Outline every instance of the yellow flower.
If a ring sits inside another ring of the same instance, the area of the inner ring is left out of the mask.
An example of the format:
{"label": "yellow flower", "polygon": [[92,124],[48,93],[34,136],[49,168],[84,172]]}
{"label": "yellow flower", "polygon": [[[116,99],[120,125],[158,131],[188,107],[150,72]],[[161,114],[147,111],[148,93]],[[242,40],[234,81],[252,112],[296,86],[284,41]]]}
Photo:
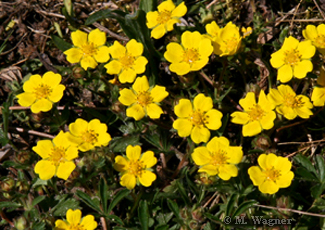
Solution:
{"label": "yellow flower", "polygon": [[286,158],[278,156],[272,153],[267,155],[262,153],[258,158],[258,163],[260,167],[256,166],[253,166],[248,169],[248,173],[255,186],[258,186],[258,189],[263,193],[273,194],[277,192],[281,188],[285,188],[289,187],[294,177],[294,172],[290,171],[292,166],[291,162]]}
{"label": "yellow flower", "polygon": [[151,186],[152,182],[156,180],[156,175],[152,171],[151,167],[152,167],[157,163],[157,159],[152,151],[147,151],[141,155],[141,146],[134,146],[129,145],[126,149],[126,157],[119,156],[115,157],[115,161],[114,168],[121,173],[120,184],[130,190],[134,188],[136,184],[141,184],[146,187]]}
{"label": "yellow flower", "polygon": [[179,75],[184,75],[192,71],[197,71],[203,68],[209,61],[209,57],[213,51],[213,48],[209,39],[204,37],[197,31],[193,32],[185,31],[181,37],[181,41],[182,45],[178,44],[179,43],[172,42],[167,45],[167,50],[164,54],[164,56],[171,64],[169,67],[170,71],[177,73]]}
{"label": "yellow flower", "polygon": [[118,99],[121,103],[130,107],[126,110],[126,114],[128,117],[132,117],[136,120],[142,119],[146,114],[152,119],[158,119],[163,112],[159,105],[162,100],[168,96],[168,92],[165,89],[165,87],[159,86],[154,86],[153,88],[149,88],[149,84],[146,76],[138,77],[135,81],[131,89],[124,89],[120,91],[120,96]]}
{"label": "yellow flower", "polygon": [[93,68],[97,67],[97,62],[102,63],[106,63],[109,59],[109,47],[105,46],[106,40],[106,34],[98,29],[94,29],[88,34],[79,30],[71,33],[71,38],[73,43],[75,47],[69,49],[64,52],[67,56],[67,60],[71,63],[80,63],[81,67],[86,70],[88,67]]}
{"label": "yellow flower", "polygon": [[274,126],[274,122],[276,115],[273,110],[275,106],[268,100],[263,90],[261,90],[259,96],[258,104],[256,103],[255,94],[252,92],[247,93],[246,97],[238,102],[244,110],[244,112],[235,112],[231,114],[232,119],[231,122],[243,125],[242,132],[243,136],[253,136],[259,134],[263,129],[267,130],[272,128]]}
{"label": "yellow flower", "polygon": [[211,98],[205,96],[201,93],[195,97],[193,102],[194,108],[193,107],[191,101],[187,99],[180,99],[179,104],[174,107],[175,114],[179,117],[173,124],[173,128],[177,130],[180,137],[186,137],[190,135],[192,140],[197,144],[201,142],[207,142],[210,137],[210,130],[216,130],[220,128],[222,124],[221,119],[223,115],[219,110],[213,109],[213,103]]}
{"label": "yellow flower", "polygon": [[204,172],[211,176],[217,175],[223,180],[228,180],[232,177],[236,177],[238,173],[238,168],[234,165],[241,162],[243,155],[242,147],[235,147],[229,146],[229,142],[227,138],[223,137],[214,137],[207,143],[206,147],[199,147],[195,148],[191,156],[194,161],[197,165],[201,166],[198,172]]}
{"label": "yellow flower", "polygon": [[70,133],[68,133],[68,140],[73,143],[77,145],[78,149],[84,152],[92,149],[96,147],[97,146],[107,146],[111,139],[111,135],[107,133],[107,125],[103,123],[99,123],[101,122],[97,119],[92,119],[89,123],[81,118],[77,118],[75,122],[70,124],[69,127]]}
{"label": "yellow flower", "polygon": [[320,76],[318,77],[317,82],[318,86],[316,86],[313,90],[311,98],[312,102],[313,100],[313,105],[316,106],[324,106],[325,104],[325,69],[324,65],[320,70]]}
{"label": "yellow flower", "polygon": [[82,215],[81,211],[78,209],[75,210],[69,209],[66,214],[66,221],[61,220],[57,220],[55,223],[55,230],[93,230],[97,228],[97,223],[94,219],[94,215],[88,215],[84,217],[81,220],[81,215]]}
{"label": "yellow flower", "polygon": [[240,47],[242,38],[239,32],[239,28],[231,22],[230,22],[223,28],[219,28],[219,26],[214,21],[211,23],[206,25],[206,29],[208,34],[209,35],[213,45],[215,54],[221,56],[228,56],[236,54]]}
{"label": "yellow flower", "polygon": [[142,43],[137,42],[134,38],[126,44],[126,47],[122,46],[118,41],[115,41],[113,45],[110,48],[110,53],[113,59],[114,59],[104,66],[107,70],[107,74],[115,74],[119,75],[119,80],[122,84],[127,82],[132,83],[135,79],[137,74],[141,74],[145,72],[146,68],[145,68],[148,61],[144,56],[141,56],[143,52],[143,47]]}
{"label": "yellow flower", "polygon": [[241,29],[242,35],[243,33],[243,38],[248,37],[251,33],[252,35],[253,29],[250,27],[246,27],[248,28],[242,27]]}
{"label": "yellow flower", "polygon": [[45,73],[42,78],[40,75],[33,75],[24,83],[23,88],[25,92],[20,94],[16,96],[18,99],[18,103],[22,106],[31,106],[31,110],[33,113],[46,112],[52,109],[52,104],[58,102],[62,98],[65,87],[64,85],[60,84],[62,78],[60,74],[56,74],[51,71]]}
{"label": "yellow flower", "polygon": [[172,31],[175,23],[179,23],[180,22],[180,18],[185,15],[187,11],[187,7],[186,7],[184,2],[183,2],[179,5],[176,8],[172,0],[168,0],[163,2],[158,6],[158,11],[148,12],[146,16],[147,20],[147,27],[151,29],[152,27],[153,29],[151,32],[151,37],[158,39],[165,35],[166,31]]}
{"label": "yellow flower", "polygon": [[313,41],[312,42],[312,43],[317,49],[320,53],[325,54],[325,24],[321,24],[317,26],[317,28],[313,25],[308,25],[306,28],[302,33],[305,39]]}
{"label": "yellow flower", "polygon": [[71,173],[75,168],[75,164],[72,160],[78,157],[78,149],[67,140],[67,134],[62,131],[52,140],[41,140],[37,142],[37,145],[32,148],[38,155],[43,158],[35,165],[34,171],[39,175],[40,179],[45,180],[51,179],[55,175],[60,178],[67,180]]}
{"label": "yellow flower", "polygon": [[300,42],[296,39],[291,36],[287,38],[286,37],[283,45],[280,50],[277,51],[271,55],[270,63],[273,67],[278,69],[277,79],[283,83],[287,82],[291,80],[293,76],[300,79],[306,77],[307,73],[313,70],[313,65],[310,60],[314,55],[316,50],[311,41],[309,40],[304,41]]}
{"label": "yellow flower", "polygon": [[307,119],[313,114],[311,110],[313,106],[308,97],[301,95],[296,96],[296,94],[290,86],[286,85],[281,85],[276,89],[270,89],[270,92],[267,97],[269,101],[275,105],[276,107],[276,111],[280,114],[284,115],[287,119],[291,120],[297,117],[298,116]]}

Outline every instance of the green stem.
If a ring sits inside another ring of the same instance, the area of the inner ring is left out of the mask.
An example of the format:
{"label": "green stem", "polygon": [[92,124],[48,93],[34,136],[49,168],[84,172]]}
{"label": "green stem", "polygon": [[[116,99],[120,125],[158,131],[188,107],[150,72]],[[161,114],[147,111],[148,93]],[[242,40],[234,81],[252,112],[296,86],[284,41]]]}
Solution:
{"label": "green stem", "polygon": [[227,60],[225,57],[223,60],[222,66],[223,64],[223,68],[218,81],[217,88],[217,98],[219,98],[222,85],[222,83],[226,69],[227,65],[228,66]]}
{"label": "green stem", "polygon": [[140,190],[137,196],[135,197],[134,190],[132,191],[131,195],[136,198],[135,199],[135,200],[132,208],[130,214],[129,218],[130,220],[133,216],[135,211],[138,206],[140,200],[143,194],[144,190],[143,185],[142,187],[141,185]]}

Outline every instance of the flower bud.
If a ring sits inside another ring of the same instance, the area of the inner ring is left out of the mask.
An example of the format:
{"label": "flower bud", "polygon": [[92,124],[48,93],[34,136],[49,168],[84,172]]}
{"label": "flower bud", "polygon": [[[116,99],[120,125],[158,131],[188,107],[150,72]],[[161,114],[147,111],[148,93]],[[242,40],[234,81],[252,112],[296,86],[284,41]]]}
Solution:
{"label": "flower bud", "polygon": [[7,178],[2,181],[1,182],[1,190],[4,191],[8,192],[12,190],[12,189],[15,185],[15,181],[11,178]]}

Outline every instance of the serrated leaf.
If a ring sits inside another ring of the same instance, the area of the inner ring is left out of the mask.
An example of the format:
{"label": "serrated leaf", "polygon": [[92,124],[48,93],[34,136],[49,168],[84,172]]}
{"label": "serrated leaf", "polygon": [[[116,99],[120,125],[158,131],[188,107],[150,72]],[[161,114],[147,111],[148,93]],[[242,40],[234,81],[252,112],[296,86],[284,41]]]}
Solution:
{"label": "serrated leaf", "polygon": [[113,199],[110,204],[108,208],[108,213],[110,213],[113,209],[122,199],[128,195],[129,195],[130,191],[131,190],[125,189],[123,190],[122,190],[115,194]]}
{"label": "serrated leaf", "polygon": [[325,183],[321,183],[323,184],[318,184],[312,187],[311,190],[311,194],[314,199],[315,199],[319,198],[322,193],[324,192],[325,188]]}
{"label": "serrated leaf", "polygon": [[58,203],[55,207],[53,207],[52,211],[54,211],[53,214],[55,216],[65,216],[68,209],[76,209],[80,208],[79,206],[79,202],[76,200],[72,198],[68,198],[70,199],[63,200]]}
{"label": "serrated leaf", "polygon": [[304,167],[310,172],[311,172],[315,175],[317,176],[317,173],[313,165],[309,159],[307,157],[300,154],[299,154],[295,156],[294,159],[297,163]]}
{"label": "serrated leaf", "polygon": [[96,202],[93,201],[89,195],[79,190],[77,190],[76,195],[86,204],[93,209],[100,213],[102,213],[102,211]]}
{"label": "serrated leaf", "polygon": [[140,145],[141,144],[139,140],[141,140],[140,139],[139,135],[130,135],[132,136],[120,137],[116,137],[112,139],[110,143],[110,147],[109,148],[114,152],[125,152],[128,145],[132,145],[132,146],[136,145]]}
{"label": "serrated leaf", "polygon": [[58,36],[52,34],[51,37],[53,42],[57,47],[58,48],[62,51],[64,52],[65,51],[73,47],[72,44],[69,43],[65,41],[61,38]]}
{"label": "serrated leaf", "polygon": [[100,179],[99,188],[101,201],[103,208],[104,212],[107,213],[107,208],[108,198],[107,194],[108,190],[108,187],[106,181],[102,178]]}
{"label": "serrated leaf", "polygon": [[121,225],[124,225],[123,221],[117,216],[115,215],[106,215],[108,216],[104,216],[113,222],[117,223]]}
{"label": "serrated leaf", "polygon": [[317,177],[312,173],[307,170],[307,169],[302,167],[298,167],[295,171],[295,175],[297,176],[301,176],[303,179],[313,181],[317,181]]}
{"label": "serrated leaf", "polygon": [[141,200],[139,204],[138,211],[138,215],[140,223],[142,227],[141,229],[144,230],[148,230],[149,228],[149,212],[148,205],[146,200]]}
{"label": "serrated leaf", "polygon": [[240,204],[232,216],[233,217],[239,216],[245,212],[247,211],[245,210],[247,210],[256,204],[257,204],[259,203],[255,200],[247,200],[249,201],[244,201],[244,202]]}
{"label": "serrated leaf", "polygon": [[325,182],[325,167],[324,158],[320,155],[316,155],[315,160],[316,158],[316,165],[318,170],[318,174],[317,175],[320,181],[321,182]]}

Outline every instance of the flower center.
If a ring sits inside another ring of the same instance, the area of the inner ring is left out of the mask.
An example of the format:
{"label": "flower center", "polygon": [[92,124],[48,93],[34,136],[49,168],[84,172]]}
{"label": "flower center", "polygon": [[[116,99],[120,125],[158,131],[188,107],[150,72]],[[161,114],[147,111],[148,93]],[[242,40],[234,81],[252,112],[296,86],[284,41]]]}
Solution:
{"label": "flower center", "polygon": [[135,60],[135,57],[132,56],[127,53],[126,54],[126,55],[120,59],[119,60],[120,64],[121,63],[123,67],[123,69],[127,69],[131,68],[134,64]]}
{"label": "flower center", "polygon": [[129,164],[128,169],[128,173],[133,174],[135,176],[141,176],[143,169],[144,171],[145,166],[143,165],[143,161],[137,160],[133,161],[130,161]]}
{"label": "flower center", "polygon": [[137,103],[144,107],[144,106],[148,106],[147,105],[152,103],[153,99],[151,96],[150,92],[140,92],[137,96]]}
{"label": "flower center", "polygon": [[68,230],[85,230],[84,226],[79,224],[80,223],[76,224],[75,224],[68,226]]}
{"label": "flower center", "polygon": [[94,45],[93,43],[89,43],[87,42],[86,44],[82,45],[81,49],[83,53],[84,56],[92,56],[96,55],[98,50]]}
{"label": "flower center", "polygon": [[226,164],[228,159],[230,159],[226,156],[226,152],[222,150],[220,150],[217,152],[212,153],[212,158],[213,156],[211,164],[215,166],[220,166]]}
{"label": "flower center", "polygon": [[82,135],[82,140],[87,143],[89,143],[93,145],[97,142],[98,142],[98,133],[94,133],[96,132],[93,130],[87,130],[83,132]]}
{"label": "flower center", "polygon": [[249,108],[250,110],[251,111],[247,112],[250,118],[250,121],[258,121],[265,115],[265,111],[257,104],[254,104],[253,107]]}
{"label": "flower center", "polygon": [[206,116],[202,111],[201,113],[199,109],[198,111],[194,111],[189,118],[189,119],[192,123],[194,126],[198,126],[199,127],[203,125],[209,123],[205,120],[210,117],[208,116]]}
{"label": "flower center", "polygon": [[264,173],[266,175],[266,179],[269,180],[271,180],[275,182],[281,175],[280,172],[280,170],[273,169],[275,168],[273,166],[272,168],[265,170]]}
{"label": "flower center", "polygon": [[316,47],[325,48],[325,36],[323,35],[319,35],[315,38],[314,43],[314,44]]}
{"label": "flower center", "polygon": [[186,49],[183,55],[183,61],[189,63],[187,64],[192,64],[194,62],[199,60],[200,56],[200,55],[197,49],[192,48],[190,49]]}
{"label": "flower center", "polygon": [[237,38],[236,37],[232,37],[232,38],[225,40],[226,46],[225,45],[226,49],[225,53],[226,52],[230,52],[237,49],[238,43],[239,43]]}
{"label": "flower center", "polygon": [[44,83],[41,84],[34,88],[34,94],[38,100],[39,99],[50,97],[48,96],[50,95],[52,91],[51,87],[46,84],[42,84]]}
{"label": "flower center", "polygon": [[65,157],[65,151],[64,147],[54,147],[51,149],[51,153],[49,154],[50,158],[50,159],[54,165],[58,166],[60,163],[60,162],[64,161]]}
{"label": "flower center", "polygon": [[287,106],[293,108],[299,108],[303,106],[304,102],[301,101],[301,98],[298,98],[293,95],[289,94],[286,94],[284,97],[284,102],[285,106]]}
{"label": "flower center", "polygon": [[163,10],[165,11],[160,12],[158,17],[157,20],[159,24],[164,24],[168,22],[171,18],[171,12],[169,11]]}
{"label": "flower center", "polygon": [[295,65],[299,63],[301,59],[301,56],[298,50],[296,49],[290,49],[292,50],[288,50],[284,52],[284,56],[285,56],[284,60],[285,64],[291,65],[291,66]]}

